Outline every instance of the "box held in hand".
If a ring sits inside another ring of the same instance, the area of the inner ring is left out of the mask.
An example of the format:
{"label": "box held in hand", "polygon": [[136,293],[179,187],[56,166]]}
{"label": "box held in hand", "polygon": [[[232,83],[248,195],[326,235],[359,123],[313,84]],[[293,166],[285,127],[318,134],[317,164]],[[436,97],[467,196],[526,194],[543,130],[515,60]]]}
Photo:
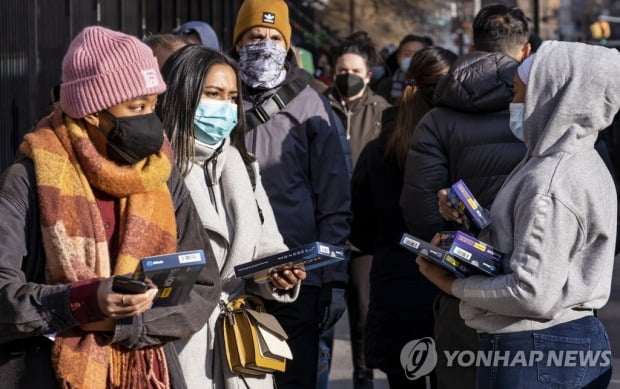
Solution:
{"label": "box held in hand", "polygon": [[434,262],[455,274],[458,278],[463,278],[476,273],[459,260],[449,255],[447,251],[437,246],[406,233],[404,233],[401,238],[400,245],[412,252]]}
{"label": "box held in hand", "polygon": [[314,269],[341,261],[345,260],[345,251],[343,247],[317,241],[315,242],[249,262],[235,266],[234,270],[236,277],[244,279],[249,279],[253,278],[256,282],[267,282],[269,279],[269,274],[278,271],[287,267],[293,267],[296,265],[304,265],[306,271]]}
{"label": "box held in hand", "polygon": [[162,306],[172,306],[184,303],[191,291],[201,271],[205,265],[207,260],[203,250],[193,250],[168,254],[146,257],[140,260],[141,268],[136,277],[142,279],[150,279],[158,288],[158,294],[153,303],[153,307]]}
{"label": "box held in hand", "polygon": [[449,255],[464,263],[475,271],[492,276],[499,275],[502,271],[502,260],[505,255],[491,246],[461,231],[441,231],[440,236],[441,240],[438,246],[446,251]]}
{"label": "box held in hand", "polygon": [[455,208],[461,211],[465,214],[467,220],[465,220],[465,228],[472,233],[476,233],[491,224],[490,217],[487,210],[480,206],[480,205],[466,185],[463,180],[459,180],[451,186],[448,195],[449,200]]}

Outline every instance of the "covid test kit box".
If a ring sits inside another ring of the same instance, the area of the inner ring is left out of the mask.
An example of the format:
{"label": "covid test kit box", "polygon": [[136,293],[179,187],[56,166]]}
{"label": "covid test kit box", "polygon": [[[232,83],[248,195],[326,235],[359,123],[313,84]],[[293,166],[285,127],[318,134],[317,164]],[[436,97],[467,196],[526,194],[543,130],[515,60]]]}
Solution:
{"label": "covid test kit box", "polygon": [[466,215],[465,228],[472,233],[477,234],[482,229],[491,224],[490,218],[487,210],[480,206],[480,205],[466,185],[463,180],[459,180],[451,186],[448,195],[449,200],[455,208],[463,212]]}
{"label": "covid test kit box", "polygon": [[400,245],[417,255],[419,255],[441,266],[450,271],[458,277],[463,278],[475,274],[464,262],[453,257],[444,249],[406,233],[404,233],[401,238]]}
{"label": "covid test kit box", "polygon": [[162,306],[171,306],[184,303],[191,291],[202,269],[205,265],[207,260],[203,250],[187,251],[147,257],[141,259],[141,270],[137,273],[135,278],[142,279],[150,279],[158,288],[158,293],[153,303],[153,307]]}
{"label": "covid test kit box", "polygon": [[440,233],[441,240],[438,246],[446,251],[449,255],[465,263],[467,267],[473,271],[493,276],[500,274],[502,271],[502,261],[504,254],[487,244],[461,231],[444,231]]}
{"label": "covid test kit box", "polygon": [[244,279],[248,279],[252,278],[257,282],[265,282],[269,280],[270,273],[279,271],[284,268],[303,265],[306,271],[307,271],[345,260],[345,251],[343,247],[333,245],[317,241],[316,242],[300,246],[296,248],[241,264],[234,267],[236,277]]}

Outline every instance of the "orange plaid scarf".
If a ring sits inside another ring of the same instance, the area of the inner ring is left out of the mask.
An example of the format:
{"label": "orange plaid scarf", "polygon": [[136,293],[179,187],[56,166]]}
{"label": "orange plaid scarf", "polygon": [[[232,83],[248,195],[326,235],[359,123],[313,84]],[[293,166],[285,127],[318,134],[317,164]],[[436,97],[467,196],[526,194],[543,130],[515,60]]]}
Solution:
{"label": "orange plaid scarf", "polygon": [[[53,284],[64,284],[87,279],[135,272],[141,257],[176,251],[176,221],[171,196],[166,183],[171,171],[172,150],[166,141],[159,152],[132,166],[119,166],[100,155],[92,143],[82,122],[73,120],[58,110],[40,122],[33,133],[26,135],[20,147],[23,153],[33,160],[41,213],[41,227],[46,256],[46,282]],[[74,389],[90,389],[169,388],[166,362],[161,344],[135,351],[107,344],[106,338],[98,333],[87,333],[76,327],[57,334],[52,354],[54,366],[62,387]],[[120,199],[119,234],[120,248],[114,269],[111,269],[109,252],[102,220],[93,191],[94,187]],[[163,383],[156,379],[152,368],[156,357],[163,377]]]}

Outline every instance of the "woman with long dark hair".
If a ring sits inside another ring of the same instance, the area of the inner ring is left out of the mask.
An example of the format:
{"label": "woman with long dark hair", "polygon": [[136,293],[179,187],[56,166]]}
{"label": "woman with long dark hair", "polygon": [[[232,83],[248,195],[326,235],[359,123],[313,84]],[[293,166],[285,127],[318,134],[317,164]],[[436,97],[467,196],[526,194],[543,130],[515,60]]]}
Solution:
{"label": "woman with long dark hair", "polygon": [[[222,300],[226,302],[246,293],[252,293],[267,299],[290,302],[297,298],[300,282],[306,275],[302,269],[288,269],[272,274],[268,283],[259,284],[234,277],[234,266],[287,249],[278,230],[273,213],[261,181],[257,164],[244,145],[244,117],[241,105],[242,88],[236,63],[224,54],[201,46],[189,45],[174,53],[163,66],[162,73],[168,87],[157,108],[175,153],[176,161],[179,165],[204,227],[208,232],[222,281]],[[255,378],[243,378],[231,372],[227,365],[221,329],[221,318],[217,309],[210,317],[206,325],[190,338],[176,343],[182,368],[189,386],[198,387],[235,388],[240,387],[273,388],[272,375]]]}
{"label": "woman with long dark hair", "polygon": [[399,245],[402,234],[407,231],[399,205],[399,201],[403,183],[404,166],[409,143],[417,123],[432,106],[433,88],[457,57],[453,52],[437,47],[428,47],[414,54],[406,75],[408,82],[399,106],[395,129],[385,125],[379,138],[368,143],[360,156],[352,177],[352,207],[354,216],[350,241],[363,251],[374,255],[370,275],[370,301],[365,330],[365,349],[367,366],[385,371],[391,388],[423,388],[434,387],[434,375],[423,376],[414,380],[406,375],[400,351],[411,341],[432,336],[434,323],[432,306],[438,290],[421,275],[412,255]]}

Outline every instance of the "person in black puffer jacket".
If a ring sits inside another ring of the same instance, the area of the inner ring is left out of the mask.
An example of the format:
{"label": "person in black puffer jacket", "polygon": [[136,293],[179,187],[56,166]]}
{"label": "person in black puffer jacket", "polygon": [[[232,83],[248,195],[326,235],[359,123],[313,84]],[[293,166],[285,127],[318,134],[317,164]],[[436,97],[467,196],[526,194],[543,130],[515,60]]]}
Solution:
{"label": "person in black puffer jacket", "polygon": [[381,369],[387,376],[390,388],[425,389],[436,388],[434,374],[423,374],[412,381],[410,372],[403,373],[400,358],[401,350],[414,340],[433,336],[433,301],[440,291],[421,275],[411,253],[399,244],[401,235],[407,231],[398,203],[403,184],[404,168],[408,147],[417,123],[432,107],[430,98],[437,83],[447,72],[457,55],[441,47],[431,46],[419,51],[413,55],[411,63],[405,75],[409,81],[404,89],[400,105],[384,111],[382,131],[379,138],[371,141],[364,147],[354,171],[352,182],[352,205],[353,217],[350,241],[365,252],[373,254],[370,275],[370,288],[368,312],[364,331],[365,339],[364,348],[367,367]]}
{"label": "person in black puffer jacket", "polygon": [[[509,105],[513,98],[513,80],[518,64],[530,54],[529,35],[526,16],[520,9],[501,5],[491,5],[481,9],[473,23],[475,51],[458,58],[448,75],[439,82],[432,97],[435,107],[420,122],[415,131],[406,162],[404,185],[400,201],[404,219],[411,233],[419,238],[430,241],[435,233],[451,228],[440,216],[437,204],[437,192],[462,178],[482,207],[489,208],[506,177],[525,155],[525,145],[512,134],[509,125]],[[475,367],[447,366],[444,351],[478,350],[476,333],[465,325],[458,312],[459,299],[442,294],[435,303],[435,338],[437,345],[438,362],[436,371],[439,388],[475,388]]]}

